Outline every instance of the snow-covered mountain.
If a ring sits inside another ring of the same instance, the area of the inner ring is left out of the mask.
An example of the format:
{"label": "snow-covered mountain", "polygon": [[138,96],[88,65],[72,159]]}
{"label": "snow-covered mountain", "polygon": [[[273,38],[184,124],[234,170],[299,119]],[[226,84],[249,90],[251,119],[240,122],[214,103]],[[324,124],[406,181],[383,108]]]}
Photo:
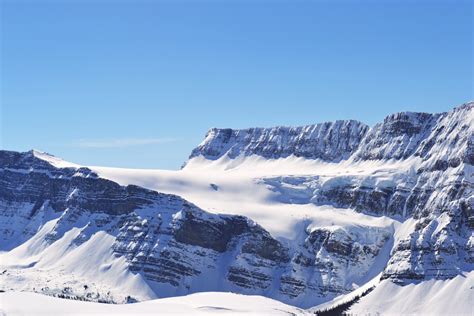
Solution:
{"label": "snow-covered mountain", "polygon": [[[94,275],[110,276],[110,288],[119,289],[122,296],[115,295],[113,290],[106,290],[106,299],[120,302],[130,300],[172,296],[201,291],[230,291],[249,294],[260,294],[308,308],[315,302],[312,297],[330,297],[349,292],[352,285],[337,271],[342,270],[357,280],[365,276],[390,236],[389,230],[382,228],[355,228],[349,231],[338,227],[310,229],[301,245],[276,240],[262,227],[245,216],[209,214],[178,196],[160,193],[132,185],[124,186],[100,177],[89,168],[56,168],[35,151],[24,153],[1,151],[0,156],[2,171],[1,230],[3,258],[7,275],[15,284],[25,268],[50,271],[50,276],[64,268],[66,273],[82,273],[87,278],[79,292],[69,283],[64,286],[72,295],[88,295],[93,288],[87,285],[96,281]],[[138,292],[116,285],[114,278],[118,272],[143,284]],[[49,285],[46,292],[63,290],[61,283],[53,288]],[[10,271],[8,266],[10,262],[21,269]],[[322,262],[332,262],[329,267],[314,260],[319,257]],[[357,247],[350,244],[357,241]]]}
{"label": "snow-covered mountain", "polygon": [[429,313],[441,313],[452,308],[460,313],[470,313],[473,283],[474,254],[474,103],[470,102],[443,114],[397,113],[371,128],[357,121],[339,121],[295,128],[211,129],[203,142],[192,153],[184,168],[178,171],[121,169],[101,167],[81,167],[37,151],[22,153],[0,151],[0,241],[0,290],[25,290],[97,301],[129,302],[201,292],[221,291],[264,296],[301,308],[329,308],[351,300],[357,292],[365,295],[350,308],[360,313],[395,310],[400,302],[391,300],[388,292],[415,293],[422,304],[416,312],[428,312],[429,300],[423,294],[429,295],[429,285],[448,288],[456,284],[464,291],[457,294],[458,307],[448,299],[437,303]]}
{"label": "snow-covered mountain", "polygon": [[[415,232],[396,245],[392,253],[392,257],[383,275],[400,281],[429,278],[451,278],[465,269],[472,270],[474,261],[472,229],[474,222],[473,206],[474,202],[472,177],[474,154],[474,103],[467,103],[450,112],[439,114],[415,113],[399,113],[391,115],[368,131],[362,124],[351,121],[297,128],[280,128],[237,131],[212,129],[208,134],[205,141],[194,150],[189,159],[200,156],[210,159],[234,158],[237,153],[246,156],[256,155],[268,158],[283,158],[288,156],[287,148],[293,149],[296,156],[334,162],[349,154],[348,161],[355,163],[374,161],[406,160],[409,170],[401,170],[399,176],[388,179],[373,174],[369,176],[358,176],[322,177],[318,175],[272,177],[262,180],[274,190],[280,193],[282,202],[292,203],[296,201],[354,209],[361,212],[378,216],[384,215],[403,220],[411,217],[417,221]],[[315,143],[310,141],[313,155],[301,150],[305,140],[312,140],[314,134]],[[342,157],[337,149],[343,144]]]}

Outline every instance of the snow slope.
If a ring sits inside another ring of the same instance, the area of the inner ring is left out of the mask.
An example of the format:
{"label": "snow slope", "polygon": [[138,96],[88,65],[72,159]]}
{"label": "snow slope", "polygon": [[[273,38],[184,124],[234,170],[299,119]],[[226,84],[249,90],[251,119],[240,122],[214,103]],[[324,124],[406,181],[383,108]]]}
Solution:
{"label": "snow slope", "polygon": [[237,161],[224,158],[211,162],[203,159],[195,158],[183,169],[178,171],[95,167],[89,167],[103,177],[114,181],[122,185],[133,184],[162,192],[179,195],[210,212],[231,214],[247,216],[263,226],[274,236],[293,240],[300,230],[294,227],[314,223],[320,226],[343,225],[356,225],[382,227],[390,227],[400,222],[384,216],[380,217],[369,216],[349,209],[336,208],[326,205],[320,206],[295,200],[290,204],[279,203],[280,195],[269,188],[262,179],[280,176],[301,176],[305,175],[330,177],[343,176],[363,176],[376,174],[382,178],[391,179],[413,167],[417,160],[411,163],[395,161],[391,163],[369,162],[350,163],[346,162],[340,164],[309,160],[302,158],[291,157],[273,160],[268,160],[254,156]]}
{"label": "snow slope", "polygon": [[230,293],[223,293],[213,292],[192,294],[188,296],[154,300],[140,303],[119,305],[94,303],[70,300],[57,298],[34,293],[20,292],[0,293],[0,315],[17,316],[50,315],[136,315],[218,315],[222,314],[243,315],[305,315],[310,313],[274,300],[258,296],[249,296]]}
{"label": "snow slope", "polygon": [[472,271],[448,280],[430,280],[419,283],[415,283],[402,286],[393,283],[387,280],[382,281],[379,285],[359,302],[352,306],[348,312],[357,315],[422,315],[463,315],[470,316],[474,315],[474,272]]}

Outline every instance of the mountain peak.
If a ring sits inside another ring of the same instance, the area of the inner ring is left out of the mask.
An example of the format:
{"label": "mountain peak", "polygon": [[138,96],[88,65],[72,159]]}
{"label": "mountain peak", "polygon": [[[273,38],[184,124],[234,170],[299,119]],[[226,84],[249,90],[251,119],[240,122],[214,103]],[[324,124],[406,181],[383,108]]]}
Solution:
{"label": "mountain peak", "polygon": [[76,164],[69,162],[66,161],[60,158],[46,152],[35,149],[33,149],[29,151],[28,150],[27,154],[39,159],[40,159],[58,168],[80,168],[80,166]]}

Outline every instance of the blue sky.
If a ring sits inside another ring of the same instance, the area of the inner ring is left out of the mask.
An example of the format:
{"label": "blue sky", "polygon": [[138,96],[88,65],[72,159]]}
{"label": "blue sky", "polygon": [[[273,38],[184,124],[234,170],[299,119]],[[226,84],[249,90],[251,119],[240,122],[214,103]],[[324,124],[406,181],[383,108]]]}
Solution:
{"label": "blue sky", "polygon": [[177,169],[186,159],[193,147],[201,142],[209,127],[243,127],[308,124],[339,119],[357,119],[372,125],[391,113],[406,110],[436,112],[445,111],[473,98],[472,5],[470,1],[140,1],[22,1],[2,0],[1,5],[1,148],[22,151],[36,148],[81,164],[132,167]]}

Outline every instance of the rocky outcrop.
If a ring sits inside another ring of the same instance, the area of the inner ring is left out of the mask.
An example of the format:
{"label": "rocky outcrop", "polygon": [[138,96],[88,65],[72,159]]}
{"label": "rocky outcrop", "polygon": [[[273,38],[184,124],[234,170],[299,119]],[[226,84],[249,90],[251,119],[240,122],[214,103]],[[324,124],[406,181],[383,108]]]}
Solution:
{"label": "rocky outcrop", "polygon": [[357,159],[363,160],[386,159],[404,159],[414,154],[423,140],[427,138],[437,121],[442,114],[434,114],[410,112],[403,112],[394,114],[385,118],[383,122],[375,125],[366,135],[359,145],[358,149],[354,156]]}
{"label": "rocky outcrop", "polygon": [[284,273],[281,278],[280,291],[291,297],[297,297],[308,291],[314,291],[317,296],[321,298],[334,296],[338,293],[346,293],[353,290],[352,286],[354,281],[362,279],[368,275],[375,260],[380,254],[383,249],[387,250],[390,246],[391,232],[381,228],[370,227],[345,227],[331,226],[311,229],[307,230],[308,234],[302,245],[296,252],[291,261],[292,269]]}
{"label": "rocky outcrop", "polygon": [[339,161],[347,158],[353,153],[368,130],[368,126],[356,121],[351,120],[347,121],[337,121],[333,123],[324,123],[299,127],[252,128],[241,130],[212,128],[207,134],[205,139],[191,154],[190,159],[200,156],[213,160],[226,156],[233,159],[239,156],[245,156],[256,155],[270,159],[284,158],[292,155],[312,159],[319,159],[327,161]]}

